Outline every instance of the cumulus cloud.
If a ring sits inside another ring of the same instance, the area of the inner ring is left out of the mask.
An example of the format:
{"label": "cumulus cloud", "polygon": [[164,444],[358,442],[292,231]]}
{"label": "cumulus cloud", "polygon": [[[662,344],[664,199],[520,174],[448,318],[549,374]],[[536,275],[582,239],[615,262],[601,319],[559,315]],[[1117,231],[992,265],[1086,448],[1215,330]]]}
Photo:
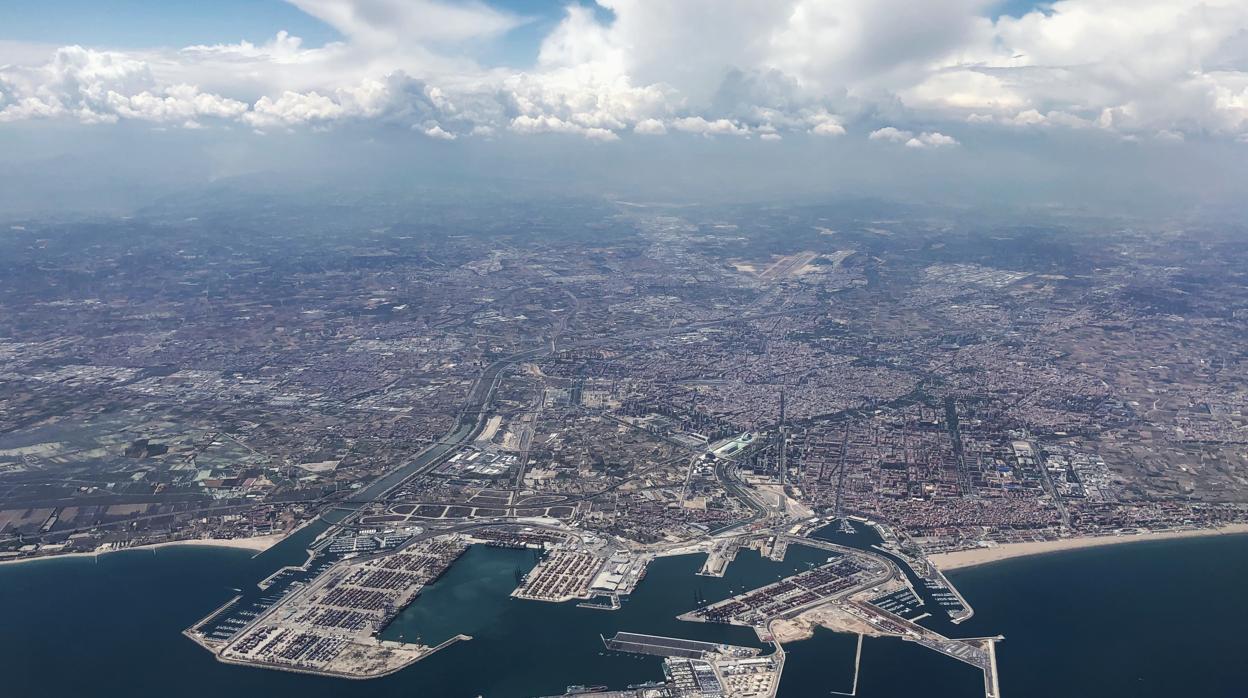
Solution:
{"label": "cumulus cloud", "polygon": [[261,97],[255,104],[253,109],[245,115],[245,120],[252,125],[259,127],[302,124],[324,122],[341,118],[347,112],[342,105],[329,97],[313,92],[305,94],[288,91],[277,98]]}
{"label": "cumulus cloud", "polygon": [[1248,133],[1248,6],[1243,0],[1059,0],[1018,16],[993,17],[994,0],[771,0],[598,1],[610,14],[573,4],[541,43],[534,66],[486,68],[470,58],[474,50],[529,22],[528,18],[475,0],[287,0],[340,31],[344,40],[312,49],[284,31],[265,43],[240,42],[125,53],[69,45],[33,61],[29,50],[0,52],[0,122],[55,118],[102,124],[127,119],[190,127],[233,122],[264,130],[315,127],[367,120],[398,124],[435,138],[556,132],[609,141],[623,134],[786,135],[834,136],[891,122],[868,137],[921,149],[957,145],[945,132],[954,123],[965,139],[981,128],[1070,130],[1173,141],[1194,136],[1242,140]]}
{"label": "cumulus cloud", "polygon": [[157,94],[146,91],[130,96],[109,92],[109,108],[122,118],[131,118],[164,123],[179,121],[188,126],[196,125],[199,118],[231,119],[241,116],[247,112],[248,106],[240,101],[200,92],[196,87],[189,85],[176,85],[161,89]]}
{"label": "cumulus cloud", "polygon": [[159,84],[146,63],[121,53],[94,51],[77,46],[59,48],[48,63],[31,68],[0,68],[0,122],[40,118],[71,117],[86,123],[111,123],[123,118],[163,123],[180,122],[193,125],[200,118],[232,119],[244,116],[249,106],[241,101],[202,92],[196,86],[185,84]]}
{"label": "cumulus cloud", "polygon": [[635,133],[646,135],[665,135],[667,132],[666,126],[659,119],[649,118],[641,121],[636,124],[633,129]]}
{"label": "cumulus cloud", "polygon": [[983,27],[978,38],[968,43],[961,55],[921,81],[899,93],[908,106],[953,115],[975,113],[982,122],[986,116],[1006,125],[1061,128],[1093,126],[1122,135],[1142,135],[1167,131],[1221,135],[1241,133],[1248,121],[1243,105],[1218,99],[1243,89],[1248,75],[1248,4],[1234,0],[1063,0],[1020,17],[1004,17]]}
{"label": "cumulus cloud", "polygon": [[954,138],[945,134],[935,131],[916,133],[891,126],[886,126],[873,131],[868,135],[869,140],[904,144],[907,148],[920,149],[948,147],[959,145],[958,141]]}
{"label": "cumulus cloud", "polygon": [[823,136],[838,136],[846,134],[846,130],[838,121],[832,120],[818,122],[810,128],[810,133]]}
{"label": "cumulus cloud", "polygon": [[748,135],[749,129],[727,119],[708,120],[701,116],[693,116],[674,119],[671,126],[678,131],[709,136],[718,135]]}
{"label": "cumulus cloud", "polygon": [[903,143],[911,139],[914,135],[912,132],[895,128],[891,126],[887,126],[871,132],[868,137],[871,140],[898,142]]}
{"label": "cumulus cloud", "polygon": [[949,147],[959,145],[958,141],[952,137],[938,132],[923,132],[909,139],[905,143],[906,147],[919,149]]}
{"label": "cumulus cloud", "polygon": [[457,136],[454,134],[444,130],[440,125],[435,124],[424,129],[424,133],[429,137],[442,140],[456,140]]}
{"label": "cumulus cloud", "polygon": [[510,124],[510,129],[516,133],[527,134],[552,133],[577,134],[595,140],[606,141],[617,140],[618,136],[614,131],[598,127],[587,127],[553,116],[542,116],[536,117],[524,115],[513,118]]}

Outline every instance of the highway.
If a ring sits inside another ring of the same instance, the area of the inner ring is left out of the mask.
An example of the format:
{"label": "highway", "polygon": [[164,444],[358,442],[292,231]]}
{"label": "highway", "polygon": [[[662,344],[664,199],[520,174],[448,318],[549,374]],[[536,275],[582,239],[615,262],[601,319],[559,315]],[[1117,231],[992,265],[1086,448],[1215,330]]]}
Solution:
{"label": "highway", "polygon": [[741,322],[792,314],[802,309],[790,309],[782,311],[693,323],[684,326],[647,330],[610,337],[602,337],[571,342],[560,345],[552,341],[551,345],[516,353],[497,360],[487,366],[476,380],[470,390],[455,426],[448,433],[409,462],[388,473],[338,504],[338,509],[345,508],[357,509],[362,505],[381,499],[410,479],[430,471],[463,444],[475,438],[483,426],[482,419],[505,368],[511,365],[565,350],[688,332],[733,322]]}

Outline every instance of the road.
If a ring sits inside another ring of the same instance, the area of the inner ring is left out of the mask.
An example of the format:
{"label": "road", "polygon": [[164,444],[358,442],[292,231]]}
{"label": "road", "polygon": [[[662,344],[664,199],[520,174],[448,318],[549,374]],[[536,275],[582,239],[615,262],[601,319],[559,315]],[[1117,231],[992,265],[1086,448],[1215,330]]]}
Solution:
{"label": "road", "polygon": [[439,440],[416,456],[412,461],[388,473],[340,503],[339,507],[359,507],[382,498],[412,478],[431,471],[459,447],[475,438],[483,426],[483,417],[491,397],[501,378],[504,369],[511,365],[566,350],[693,331],[733,322],[747,321],[792,314],[804,309],[799,308],[747,316],[739,316],[694,323],[678,327],[647,330],[608,337],[602,337],[559,344],[555,340],[548,346],[524,351],[501,358],[488,365],[471,387],[455,426]]}

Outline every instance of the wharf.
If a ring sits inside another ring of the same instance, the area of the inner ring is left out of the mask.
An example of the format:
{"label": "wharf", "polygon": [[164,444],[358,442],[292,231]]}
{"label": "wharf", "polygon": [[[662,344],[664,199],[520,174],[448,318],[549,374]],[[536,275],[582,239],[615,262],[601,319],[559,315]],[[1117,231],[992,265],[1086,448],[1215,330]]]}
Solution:
{"label": "wharf", "polygon": [[690,640],[625,632],[619,632],[611,638],[603,638],[604,645],[611,650],[666,657],[677,657],[699,659],[724,651],[725,647],[719,644]]}
{"label": "wharf", "polygon": [[718,544],[708,552],[704,566],[696,573],[701,576],[718,577],[723,577],[729,564],[734,560],[739,550],[739,544],[735,539]]}
{"label": "wharf", "polygon": [[777,536],[770,548],[767,554],[767,559],[778,562],[782,562],[786,556],[789,543],[789,539],[784,536]]}

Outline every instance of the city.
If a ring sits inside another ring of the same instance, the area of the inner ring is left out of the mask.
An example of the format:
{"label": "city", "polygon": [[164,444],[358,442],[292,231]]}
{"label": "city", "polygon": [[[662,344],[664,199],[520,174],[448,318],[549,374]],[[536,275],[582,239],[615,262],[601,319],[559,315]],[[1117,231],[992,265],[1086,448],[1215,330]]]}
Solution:
{"label": "city", "polygon": [[[963,241],[916,221],[881,234],[877,222],[845,220],[822,208],[792,211],[780,222],[767,211],[679,213],[582,202],[577,225],[613,231],[609,239],[483,233],[474,237],[418,236],[377,228],[333,271],[308,272],[300,256],[319,254],[319,238],[238,237],[236,252],[204,268],[195,224],[162,226],[144,260],[120,261],[91,227],[58,230],[56,237],[94,240],[90,260],[46,242],[47,230],[15,230],[6,238],[4,435],[0,435],[0,554],[8,559],[116,550],[161,543],[285,536],[318,519],[332,522],[303,566],[281,571],[186,631],[225,662],[356,678],[392,674],[467,634],[433,646],[382,637],[391,621],[472,544],[531,548],[544,556],[516,585],[515,598],[618,610],[656,557],[705,552],[704,574],[722,575],[743,545],[782,561],[789,546],[830,546],[809,536],[821,526],[871,521],[894,558],[832,546],[832,562],[758,590],[692,610],[682,619],[744,625],[775,646],[807,636],[811,626],[910,640],[984,670],[986,696],[999,696],[993,638],[953,639],[912,620],[938,613],[960,621],[972,610],[926,556],[1092,536],[1212,529],[1248,522],[1241,462],[1244,384],[1230,380],[1241,358],[1223,350],[1242,322],[1235,251],[1214,237],[1158,242],[1127,234],[1115,242],[1055,232],[1043,241],[966,232]],[[1208,282],[1195,287],[1169,262],[1173,301],[1135,291],[1138,278],[1157,279],[1151,256],[1186,259]],[[22,272],[47,267],[84,268],[96,281],[66,288]],[[136,285],[165,289],[145,307],[113,302]],[[773,695],[784,665],[779,653],[762,684],[756,695]],[[715,691],[735,693],[720,666]],[[758,249],[805,249],[768,257]]]}
{"label": "city", "polygon": [[0,639],[0,696],[391,698],[1175,698],[1243,698],[1248,681],[1241,630],[1248,620],[1248,369],[1248,3],[1243,0],[143,0],[6,0],[0,3]]}

